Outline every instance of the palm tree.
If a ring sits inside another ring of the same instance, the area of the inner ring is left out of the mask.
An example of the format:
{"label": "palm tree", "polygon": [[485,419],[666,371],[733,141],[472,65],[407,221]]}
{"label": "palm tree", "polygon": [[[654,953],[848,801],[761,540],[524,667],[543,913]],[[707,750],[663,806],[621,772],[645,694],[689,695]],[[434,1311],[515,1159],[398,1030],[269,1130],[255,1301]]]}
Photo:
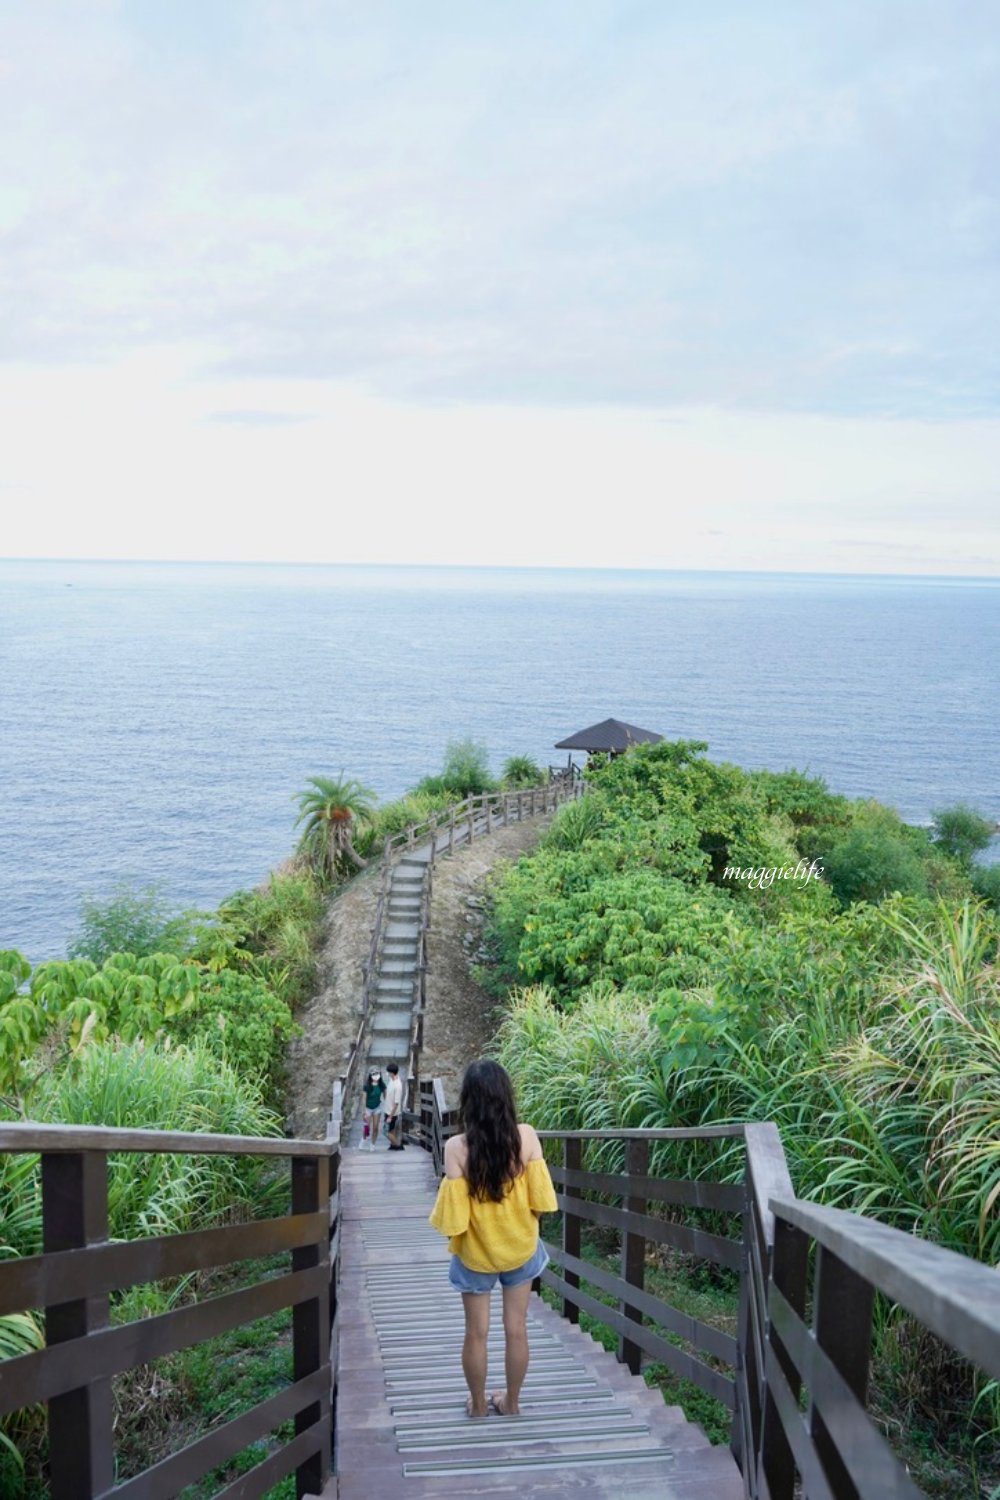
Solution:
{"label": "palm tree", "polygon": [[351,833],[355,820],[362,822],[372,817],[376,794],[353,778],[346,778],[343,773],[337,778],[318,776],[309,778],[307,788],[297,798],[301,810],[295,824],[305,823],[298,849],[309,856],[322,873],[333,875],[338,863],[346,859],[359,869],[366,864],[354,848]]}

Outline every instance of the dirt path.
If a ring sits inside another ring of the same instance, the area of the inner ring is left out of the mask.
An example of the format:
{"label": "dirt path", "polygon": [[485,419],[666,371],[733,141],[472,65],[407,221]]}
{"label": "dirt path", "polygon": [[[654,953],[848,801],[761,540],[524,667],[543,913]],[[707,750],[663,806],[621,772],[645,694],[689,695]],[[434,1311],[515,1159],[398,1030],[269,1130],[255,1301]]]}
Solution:
{"label": "dirt path", "polygon": [[[476,952],[483,919],[483,902],[487,874],[500,862],[513,860],[534,846],[551,819],[540,816],[489,835],[435,863],[428,951],[427,1008],[422,1077],[442,1076],[449,1101],[456,1099],[462,1072],[468,1061],[481,1054],[493,1036],[495,1001],[476,985],[469,972],[470,956]],[[329,1111],[333,1080],[344,1071],[358,1024],[363,964],[367,956],[378,891],[379,868],[364,872],[331,902],[324,924],[316,994],[295,1016],[304,1033],[289,1048],[290,1127],[294,1136],[313,1140],[324,1135]]]}
{"label": "dirt path", "polygon": [[368,956],[380,878],[380,866],[359,875],[331,901],[324,923],[319,960],[316,993],[294,1018],[304,1031],[289,1047],[289,1096],[291,1104],[290,1125],[293,1136],[310,1140],[325,1136],[334,1079],[345,1071],[351,1045],[358,1029],[363,965]]}

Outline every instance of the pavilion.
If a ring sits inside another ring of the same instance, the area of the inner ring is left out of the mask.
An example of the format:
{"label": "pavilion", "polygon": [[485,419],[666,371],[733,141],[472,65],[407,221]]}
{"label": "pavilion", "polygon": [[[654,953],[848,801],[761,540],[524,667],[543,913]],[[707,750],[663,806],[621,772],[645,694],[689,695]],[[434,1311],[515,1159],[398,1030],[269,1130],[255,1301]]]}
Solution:
{"label": "pavilion", "polygon": [[614,718],[609,718],[556,743],[555,748],[584,751],[589,754],[604,753],[615,756],[623,753],[636,744],[661,742],[664,738],[660,734],[629,724]]}

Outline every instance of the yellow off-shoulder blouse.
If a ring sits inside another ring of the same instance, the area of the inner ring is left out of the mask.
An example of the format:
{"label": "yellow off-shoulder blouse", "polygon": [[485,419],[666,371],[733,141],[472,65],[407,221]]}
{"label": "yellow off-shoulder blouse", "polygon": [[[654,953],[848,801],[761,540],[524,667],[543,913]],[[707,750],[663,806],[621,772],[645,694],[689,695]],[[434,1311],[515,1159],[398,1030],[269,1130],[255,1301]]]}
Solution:
{"label": "yellow off-shoulder blouse", "polygon": [[525,1163],[524,1171],[510,1185],[502,1201],[482,1200],[470,1197],[467,1180],[463,1178],[443,1178],[429,1223],[449,1239],[449,1248],[471,1271],[498,1272],[516,1269],[527,1262],[535,1252],[538,1236],[536,1213],[554,1211],[558,1207],[548,1167],[542,1158]]}

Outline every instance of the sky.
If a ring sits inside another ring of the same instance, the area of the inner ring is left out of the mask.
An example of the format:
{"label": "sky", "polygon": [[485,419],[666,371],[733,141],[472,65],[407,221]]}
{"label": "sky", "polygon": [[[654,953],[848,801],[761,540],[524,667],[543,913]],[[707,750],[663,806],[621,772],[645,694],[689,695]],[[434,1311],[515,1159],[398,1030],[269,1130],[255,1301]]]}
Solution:
{"label": "sky", "polygon": [[1000,575],[1000,32],[995,0],[819,0],[418,0],[0,0],[0,556],[642,567]]}

